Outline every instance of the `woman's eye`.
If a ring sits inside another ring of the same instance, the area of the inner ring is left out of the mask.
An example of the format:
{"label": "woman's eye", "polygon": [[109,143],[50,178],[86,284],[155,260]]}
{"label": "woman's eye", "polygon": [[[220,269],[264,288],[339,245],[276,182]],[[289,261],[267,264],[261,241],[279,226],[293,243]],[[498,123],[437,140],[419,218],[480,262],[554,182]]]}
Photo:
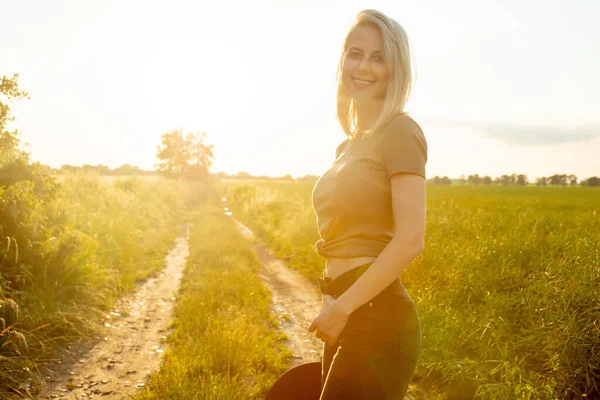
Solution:
{"label": "woman's eye", "polygon": [[353,51],[349,53],[349,57],[354,58],[358,58],[360,55],[360,53],[356,51]]}
{"label": "woman's eye", "polygon": [[374,59],[376,62],[383,62],[384,60],[385,59],[381,56],[375,56]]}

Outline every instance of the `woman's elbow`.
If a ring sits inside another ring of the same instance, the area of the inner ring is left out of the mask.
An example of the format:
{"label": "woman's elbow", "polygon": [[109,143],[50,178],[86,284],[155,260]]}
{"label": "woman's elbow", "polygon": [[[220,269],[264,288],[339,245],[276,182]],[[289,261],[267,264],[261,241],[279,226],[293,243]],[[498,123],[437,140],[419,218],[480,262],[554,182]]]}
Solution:
{"label": "woman's elbow", "polygon": [[415,258],[423,252],[425,248],[424,235],[420,234],[416,234],[408,236],[404,239],[401,247],[404,254],[410,254],[411,258]]}
{"label": "woman's elbow", "polygon": [[416,257],[422,253],[424,252],[425,246],[424,240],[422,237],[414,241],[411,245],[411,253]]}

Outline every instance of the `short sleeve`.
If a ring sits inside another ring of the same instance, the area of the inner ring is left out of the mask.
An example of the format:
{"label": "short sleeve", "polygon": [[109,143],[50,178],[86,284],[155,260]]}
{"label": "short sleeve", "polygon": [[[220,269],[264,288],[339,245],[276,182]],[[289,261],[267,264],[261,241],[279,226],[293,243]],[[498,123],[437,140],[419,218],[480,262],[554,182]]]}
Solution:
{"label": "short sleeve", "polygon": [[395,117],[384,129],[382,133],[384,135],[382,143],[383,162],[390,178],[395,174],[400,173],[406,173],[415,174],[426,178],[427,144],[424,134],[418,124],[408,116]]}

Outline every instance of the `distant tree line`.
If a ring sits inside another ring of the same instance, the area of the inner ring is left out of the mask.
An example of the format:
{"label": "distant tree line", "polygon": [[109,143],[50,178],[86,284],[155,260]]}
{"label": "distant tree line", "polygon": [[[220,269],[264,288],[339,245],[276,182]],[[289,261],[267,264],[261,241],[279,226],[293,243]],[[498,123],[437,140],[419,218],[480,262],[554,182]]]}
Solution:
{"label": "distant tree line", "polygon": [[600,187],[600,177],[593,176],[584,180],[580,183],[582,185],[580,186],[596,187]]}
{"label": "distant tree line", "polygon": [[[427,180],[429,184],[437,186],[458,185],[499,185],[506,186],[510,185],[525,186],[530,184],[526,175],[521,174],[503,175],[499,177],[493,178],[489,176],[482,176],[476,175],[462,175],[457,179],[451,179],[446,176],[442,177],[436,176]],[[592,186],[600,186],[600,178],[595,176],[585,179],[578,183],[578,179],[576,175],[558,174],[547,177],[537,177],[535,184],[538,186],[576,186],[578,185],[591,187]]]}
{"label": "distant tree line", "polygon": [[[428,184],[436,186],[465,185],[494,185],[507,186],[511,185],[520,186],[526,186],[532,184],[529,180],[526,175],[522,174],[503,175],[495,178],[476,174],[467,176],[462,175],[457,179],[452,179],[447,176],[442,177],[436,176],[427,180]],[[259,180],[288,181],[314,183],[318,180],[319,176],[313,175],[305,175],[294,179],[290,174],[274,177],[262,175],[253,175],[246,172],[240,172],[232,174],[228,174],[224,172],[218,172],[210,175],[218,179],[247,180]],[[585,186],[600,186],[600,178],[594,176],[578,182],[576,175],[557,174],[549,177],[542,177],[536,178],[535,184],[539,186],[574,186],[578,185]]]}
{"label": "distant tree line", "polygon": [[427,183],[430,184],[437,186],[448,186],[452,185],[452,180],[448,177],[446,176],[442,177],[436,176],[427,180]]}
{"label": "distant tree line", "polygon": [[247,180],[263,180],[284,181],[288,181],[313,183],[317,181],[319,177],[315,175],[306,175],[297,178],[293,178],[292,175],[288,174],[281,176],[274,177],[263,175],[252,175],[246,172],[240,172],[233,174],[228,174],[224,172],[212,173],[211,175],[219,179]]}
{"label": "distant tree line", "polygon": [[[540,177],[536,179],[536,185],[541,186],[551,185],[552,186],[574,186],[578,185],[578,181],[576,175],[556,174],[549,177]],[[582,186],[600,186],[600,178],[594,176],[583,180],[579,183]]]}
{"label": "distant tree line", "polygon": [[86,164],[82,166],[64,165],[53,171],[60,174],[68,175],[85,174],[94,174],[108,176],[127,176],[164,175],[171,178],[179,178],[195,180],[205,180],[209,178],[209,170],[214,160],[214,146],[205,143],[206,133],[190,133],[184,134],[181,128],[164,133],[161,137],[161,142],[157,149],[156,155],[157,159],[156,170],[144,170],[128,164],[112,169],[104,165],[94,165]]}
{"label": "distant tree line", "polygon": [[131,176],[154,175],[159,173],[156,171],[151,171],[140,169],[139,167],[128,164],[125,164],[119,167],[112,169],[104,165],[95,165],[85,164],[81,166],[75,166],[67,164],[57,169],[53,170],[57,173],[64,175],[93,174],[111,176]]}

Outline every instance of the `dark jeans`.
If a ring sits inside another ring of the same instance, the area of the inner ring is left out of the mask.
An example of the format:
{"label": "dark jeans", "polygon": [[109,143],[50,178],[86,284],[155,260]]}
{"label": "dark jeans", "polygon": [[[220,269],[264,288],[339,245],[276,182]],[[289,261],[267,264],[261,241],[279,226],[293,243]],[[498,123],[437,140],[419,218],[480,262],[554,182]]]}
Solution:
{"label": "dark jeans", "polygon": [[[421,330],[419,318],[413,301],[408,295],[401,281],[397,279],[373,299],[353,312],[335,345],[324,344],[322,356],[322,387],[321,400],[345,399],[359,399],[396,400],[403,399],[415,370],[421,346]],[[333,281],[328,277],[318,279],[321,292],[337,298],[355,282],[358,278],[371,264],[369,263],[345,273]]]}

